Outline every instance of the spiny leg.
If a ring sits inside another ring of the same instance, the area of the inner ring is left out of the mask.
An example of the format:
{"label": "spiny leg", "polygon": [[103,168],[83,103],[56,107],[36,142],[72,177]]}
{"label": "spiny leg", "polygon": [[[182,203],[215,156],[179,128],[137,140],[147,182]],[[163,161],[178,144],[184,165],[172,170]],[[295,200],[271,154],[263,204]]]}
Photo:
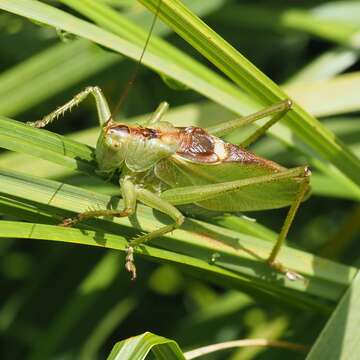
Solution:
{"label": "spiny leg", "polygon": [[276,259],[287,236],[288,232],[298,210],[300,205],[306,194],[309,188],[309,177],[311,174],[310,169],[306,168],[304,170],[304,177],[300,186],[297,194],[289,210],[284,222],[277,240],[271,251],[270,255],[267,260],[269,264],[277,270],[286,274],[287,277],[291,280],[295,280],[303,278],[298,274],[283,267],[283,265],[279,262]]}
{"label": "spiny leg", "polygon": [[50,123],[56,120],[67,111],[78,105],[81,102],[90,94],[94,96],[96,104],[100,126],[102,125],[111,118],[111,114],[108,105],[107,101],[99,87],[95,86],[96,87],[87,87],[86,89],[79,93],[69,101],[41,119],[34,122],[28,122],[27,124],[34,127],[41,128],[46,126]]}
{"label": "spiny leg", "polygon": [[134,185],[129,178],[125,177],[126,178],[120,180],[121,190],[122,195],[124,203],[124,210],[111,210],[107,209],[93,210],[86,211],[78,214],[72,218],[65,218],[61,224],[59,224],[60,226],[69,227],[73,226],[81,222],[91,218],[105,216],[121,217],[125,217],[129,216],[134,213],[136,205],[136,190]]}
{"label": "spiny leg", "polygon": [[134,212],[130,209],[126,208],[123,210],[111,210],[107,209],[91,210],[86,211],[78,214],[74,217],[70,218],[66,218],[58,225],[60,226],[67,227],[71,227],[79,223],[80,222],[93,218],[98,217],[110,216],[115,217],[125,217],[129,216]]}
{"label": "spiny leg", "polygon": [[94,217],[107,216],[124,217],[129,216],[135,212],[136,201],[139,200],[145,204],[162,212],[173,218],[174,222],[173,224],[167,225],[147,234],[141,236],[132,241],[127,250],[125,267],[131,274],[132,281],[136,278],[136,268],[134,262],[134,248],[139,245],[158,237],[162,236],[181,226],[184,220],[184,216],[172,205],[155,194],[145,189],[137,188],[130,179],[129,177],[123,177],[120,181],[122,195],[124,202],[124,209],[120,211],[118,210],[93,210],[84,212],[79,214],[75,217],[66,219],[59,225],[68,227],[72,226],[80,222]]}
{"label": "spiny leg", "polygon": [[306,167],[299,167],[274,174],[245,179],[222,183],[197,186],[191,186],[167,190],[162,193],[161,197],[175,205],[183,205],[195,202],[199,202],[217,197],[226,194],[239,191],[243,188],[253,185],[264,184],[277,181],[284,179],[298,178],[301,182],[294,200],[291,206],[277,241],[275,244],[267,261],[271,267],[285,274],[289,279],[294,280],[301,277],[301,276],[287,269],[280,263],[275,260],[286,237],[297,210],[309,187],[309,182],[310,170]]}
{"label": "spiny leg", "polygon": [[236,129],[243,127],[266,117],[270,116],[272,117],[263,127],[265,128],[256,136],[256,140],[260,136],[265,133],[266,130],[276,122],[280,120],[292,107],[292,103],[290,99],[288,99],[269,107],[250,115],[232,120],[222,124],[216,125],[207,129],[207,131],[213,135],[221,137],[231,132]]}
{"label": "spiny leg", "polygon": [[161,102],[149,120],[146,125],[153,125],[160,121],[161,119],[168,110],[169,108],[169,104],[166,102]]}
{"label": "spiny leg", "polygon": [[136,190],[137,199],[146,205],[150,207],[158,210],[171,217],[174,221],[174,223],[162,227],[147,234],[138,237],[131,241],[127,249],[126,263],[125,266],[127,270],[132,274],[132,280],[136,279],[136,267],[135,267],[133,254],[136,247],[155,238],[160,237],[172,231],[181,226],[184,220],[184,217],[177,208],[172,205],[168,202],[162,199],[157,195],[145,189],[140,188]]}

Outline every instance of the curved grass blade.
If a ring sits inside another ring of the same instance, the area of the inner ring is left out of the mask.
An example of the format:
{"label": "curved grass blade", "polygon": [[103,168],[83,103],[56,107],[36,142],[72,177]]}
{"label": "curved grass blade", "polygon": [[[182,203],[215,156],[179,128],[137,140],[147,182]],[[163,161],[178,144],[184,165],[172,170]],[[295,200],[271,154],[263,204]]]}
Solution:
{"label": "curved grass blade", "polygon": [[[276,299],[281,302],[302,308],[312,308],[326,314],[330,311],[331,307],[319,301],[300,294],[293,294],[286,292],[286,297],[281,293],[272,293],[270,289],[266,290],[262,290],[243,277],[231,271],[214,266],[201,259],[162,249],[145,246],[144,245],[138,255],[157,262],[168,262],[176,264],[184,271],[188,272],[193,276],[224,286],[240,289],[256,296],[261,295],[269,300]],[[78,229],[64,229],[60,227],[40,224],[11,221],[0,221],[0,238],[17,238],[39,240],[56,241],[104,247],[122,251],[126,250],[127,242],[122,236],[114,235],[100,231],[95,232],[90,230]]]}
{"label": "curved grass blade", "polygon": [[[193,34],[202,35],[194,38],[201,47],[203,43],[211,44],[210,48],[205,51],[205,55],[209,55],[207,50],[219,60],[221,64],[220,68],[237,82],[243,78],[242,86],[259,100],[254,100],[214,75],[210,83],[203,72],[195,73],[173,65],[173,62],[148,52],[144,59],[144,63],[152,68],[180,81],[212,99],[226,106],[239,114],[261,107],[260,103],[267,104],[275,102],[286,97],[270,80],[228,45],[222,48],[223,40],[219,39],[218,35],[206,28],[205,36],[195,28],[193,23],[188,24],[185,18],[186,29],[193,29]],[[347,183],[352,181],[360,183],[360,165],[358,159],[337,140],[335,136],[297,106],[288,116],[292,121],[284,122],[289,127],[301,138],[302,142],[295,140],[299,149],[312,156],[316,155],[312,148],[319,152],[318,160],[323,162],[323,158],[331,162],[340,169],[350,180],[342,182],[351,189],[355,187]],[[122,39],[95,26],[56,9],[32,0],[17,0],[9,1],[5,0],[0,3],[0,8],[20,14],[76,34],[97,42],[102,45],[123,53],[127,56],[138,59],[141,51],[138,47]],[[220,44],[219,48],[207,40],[210,38],[219,40]],[[231,56],[225,56],[227,51],[231,52]],[[341,181],[339,174],[333,173]],[[170,4],[175,7],[175,1]],[[325,162],[325,166],[332,170]],[[196,19],[191,14],[192,20]],[[167,0],[162,3],[167,4]],[[185,12],[189,19],[189,14]]]}
{"label": "curved grass blade", "polygon": [[295,83],[287,85],[285,89],[289,95],[308,110],[312,114],[322,117],[332,115],[342,114],[348,112],[360,111],[360,103],[357,89],[358,90],[360,86],[360,72],[351,72],[329,79],[316,81],[304,82],[300,84]]}
{"label": "curved grass blade", "polygon": [[60,348],[72,332],[76,333],[76,328],[83,319],[85,319],[95,306],[100,307],[96,304],[104,300],[106,289],[112,284],[119,274],[119,253],[114,252],[107,252],[94,266],[79,284],[76,290],[67,300],[43,333],[33,342],[31,352],[28,356],[28,359],[34,360],[49,359],[53,357],[55,352]]}
{"label": "curved grass blade", "polygon": [[42,159],[50,161],[69,168],[73,170],[78,170],[90,175],[93,175],[96,168],[92,148],[83,144],[78,143],[68,138],[45,130],[41,131],[13,120],[0,116],[0,146],[9,150],[33,155]]}
{"label": "curved grass blade", "polygon": [[186,360],[182,352],[176,342],[172,340],[147,332],[146,333],[121,341],[115,344],[107,360],[144,360],[151,351],[155,359],[160,360]]}
{"label": "curved grass blade", "polygon": [[[165,249],[178,264],[182,255],[187,257],[185,264],[197,267],[211,273],[214,279],[218,276],[231,283],[253,288],[257,288],[276,293],[282,293],[297,290],[298,302],[300,292],[315,295],[336,301],[357,271],[350,267],[325,260],[304,252],[286,247],[281,252],[280,260],[284,265],[302,274],[307,278],[307,282],[276,281],[277,276],[261,259],[265,259],[271,248],[271,243],[244,233],[236,232],[203,222],[188,219],[184,226],[165,239],[154,239],[151,244]],[[6,198],[16,198],[24,202],[38,203],[44,211],[48,211],[54,218],[56,222],[69,211],[77,213],[89,208],[106,208],[110,206],[121,209],[122,205],[118,198],[111,197],[54,181],[27,176],[18,173],[1,171],[0,180],[2,196]],[[126,218],[109,220],[93,220],[86,223],[92,227],[101,230],[98,235],[91,233],[90,237],[78,235],[79,230],[43,225],[30,226],[21,233],[19,228],[12,228],[12,235],[5,231],[5,221],[1,227],[1,237],[44,238],[55,236],[54,240],[76,242],[98,246],[109,246],[116,249],[124,250],[126,243],[125,238],[121,241],[113,239],[110,233],[121,234],[128,239],[136,234],[134,228],[144,231],[151,231],[161,226],[168,221],[139,203],[136,221]],[[150,247],[145,250],[139,248],[139,254],[151,254]],[[74,234],[63,232],[67,230],[74,231]],[[38,228],[40,232],[34,235]]]}
{"label": "curved grass blade", "polygon": [[[225,74],[264,105],[270,105],[288,97],[281,89],[216,33],[212,30],[178,0],[163,0],[159,16],[182,37],[207,58]],[[356,184],[360,186],[360,160],[346,148],[344,144],[334,136],[331,132],[299,106],[295,104],[293,110],[289,112],[283,122],[289,127],[304,144],[313,149],[325,159],[331,162]],[[157,0],[139,0],[153,12],[155,8]]]}
{"label": "curved grass blade", "polygon": [[82,350],[79,359],[84,360],[93,359],[99,356],[101,346],[105,344],[107,339],[120,323],[135,309],[138,304],[137,298],[130,296],[123,299],[110,309],[105,315],[101,321],[95,328],[88,338],[85,343],[82,347]]}
{"label": "curved grass blade", "polygon": [[[64,137],[45,130],[34,129],[13,120],[0,116],[0,146],[7,149],[25,154],[31,154],[41,159],[55,163],[62,166],[52,166],[47,162],[39,162],[37,167],[33,162],[34,160],[28,161],[15,154],[0,155],[0,166],[10,169],[28,171],[31,175],[36,167],[36,175],[42,175],[46,177],[59,178],[69,175],[69,171],[63,168],[64,166],[71,170],[79,170],[93,177],[96,166],[93,160],[93,148],[80,144],[72,140],[73,137],[79,141],[95,146],[98,134],[98,129],[89,129],[69,137]],[[167,115],[167,120],[178,126],[187,126],[192,125],[206,127],[215,123],[220,116],[223,120],[232,119],[232,115],[216,105],[205,103],[201,104],[189,105],[171,110]],[[333,196],[360,199],[360,190],[345,178],[336,169],[332,169],[330,164],[325,165],[314,157],[309,159],[311,164],[316,166],[328,176],[319,183],[314,176],[315,193],[327,194]],[[148,118],[148,114],[127,120],[131,122],[141,123]],[[107,191],[116,190],[111,184],[106,184]],[[349,131],[357,131],[353,126]],[[324,181],[329,186],[323,187]],[[95,186],[101,186],[97,181]],[[95,179],[87,181],[93,183]],[[192,119],[188,123],[187,119]],[[287,138],[286,133],[283,138]]]}
{"label": "curved grass blade", "polygon": [[101,50],[84,40],[77,40],[69,43],[62,43],[54,45],[23,62],[0,75],[0,115],[10,116],[19,113],[41,102],[88,77],[108,67],[121,60],[118,56]]}
{"label": "curved grass blade", "polygon": [[[295,74],[295,75],[288,79],[286,83],[291,85],[321,80],[331,79],[333,77],[341,73],[355,64],[359,57],[358,51],[351,49],[341,47],[337,47],[322,54]],[[305,104],[302,105],[307,108]]]}
{"label": "curved grass blade", "polygon": [[[231,265],[229,262],[230,265],[229,266],[233,269],[237,268],[236,265],[235,267],[231,261]],[[222,263],[222,266],[228,266],[226,262],[226,261]],[[81,211],[79,210],[73,210],[76,211]],[[10,140],[8,143],[10,144]],[[209,254],[206,255],[209,256]],[[49,197],[48,200],[50,199]],[[77,189],[76,191],[78,191]],[[209,257],[208,258],[209,260]]]}
{"label": "curved grass blade", "polygon": [[[103,29],[95,25],[85,21],[58,9],[35,0],[2,0],[0,3],[0,9],[14,13],[68,32],[75,35],[82,37],[110,49],[120,53],[137,61],[141,55],[143,44],[141,46],[133,43]],[[202,94],[209,97],[215,101],[221,99],[222,103],[230,109],[236,109],[236,112],[241,113],[248,112],[255,108],[259,108],[259,105],[249,97],[223,78],[207,70],[207,68],[198,64],[194,64],[200,70],[195,73],[189,68],[185,68],[174,65],[174,59],[169,59],[158,55],[148,50],[143,59],[143,64],[154,70],[164,74],[187,85]],[[190,58],[187,57],[188,61],[193,62]]]}
{"label": "curved grass blade", "polygon": [[[240,23],[249,28],[261,29],[269,31],[282,31],[295,30],[302,33],[306,33],[347,47],[359,48],[359,43],[355,40],[360,29],[359,23],[354,18],[353,14],[359,11],[359,6],[354,2],[352,9],[350,3],[350,8],[346,9],[343,3],[334,3],[331,10],[328,3],[307,9],[297,8],[294,6],[281,7],[281,5],[274,8],[272,4],[267,5],[255,4],[239,4],[235,3],[225,7],[216,20],[221,23],[225,22],[238,24]],[[343,16],[336,17],[339,12]]]}
{"label": "curved grass blade", "polygon": [[344,295],[327,323],[315,343],[306,359],[306,360],[329,359],[327,360],[350,359],[355,359],[360,350],[360,334],[359,330],[360,316],[360,274],[359,272]]}

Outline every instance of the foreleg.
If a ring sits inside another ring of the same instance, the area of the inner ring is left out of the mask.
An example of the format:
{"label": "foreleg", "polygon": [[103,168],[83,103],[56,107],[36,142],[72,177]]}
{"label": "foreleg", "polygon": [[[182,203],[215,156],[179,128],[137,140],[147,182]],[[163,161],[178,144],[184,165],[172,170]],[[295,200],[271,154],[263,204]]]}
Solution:
{"label": "foreleg", "polygon": [[100,88],[95,86],[96,87],[88,87],[73,98],[69,101],[41,119],[34,122],[28,122],[27,124],[34,127],[41,128],[45,127],[50,123],[56,120],[66,112],[70,110],[75,106],[82,102],[89,94],[92,94],[95,98],[98,115],[100,126],[102,125],[111,118],[111,114],[108,105],[107,101],[102,92]]}
{"label": "foreleg", "polygon": [[131,272],[133,281],[136,277],[136,268],[134,262],[133,254],[136,247],[155,238],[160,237],[172,231],[181,226],[184,220],[184,217],[177,208],[172,205],[168,202],[162,199],[157,195],[145,189],[139,188],[136,192],[138,200],[152,208],[154,208],[171,217],[174,221],[174,223],[165,226],[146,234],[136,238],[130,242],[130,245],[128,246],[125,266],[128,271]]}

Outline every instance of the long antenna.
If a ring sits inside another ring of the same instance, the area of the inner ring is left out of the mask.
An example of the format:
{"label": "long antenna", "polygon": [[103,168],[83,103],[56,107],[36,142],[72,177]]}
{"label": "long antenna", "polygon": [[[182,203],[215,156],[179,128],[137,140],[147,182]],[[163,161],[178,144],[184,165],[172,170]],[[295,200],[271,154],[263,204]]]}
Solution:
{"label": "long antenna", "polygon": [[162,2],[162,0],[159,0],[150,28],[146,41],[139,59],[133,71],[121,96],[113,110],[108,121],[114,117],[114,116],[119,110],[128,96],[133,85],[134,84],[138,74],[145,52],[147,48],[158,16]]}

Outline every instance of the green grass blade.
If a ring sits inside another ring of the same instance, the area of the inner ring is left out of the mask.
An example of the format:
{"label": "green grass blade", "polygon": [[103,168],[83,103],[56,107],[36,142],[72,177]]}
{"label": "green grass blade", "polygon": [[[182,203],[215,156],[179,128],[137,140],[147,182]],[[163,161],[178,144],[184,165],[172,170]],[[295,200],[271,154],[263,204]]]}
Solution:
{"label": "green grass blade", "polygon": [[[117,60],[114,55],[101,51],[97,51],[83,41],[67,44],[61,44],[45,51],[32,59],[17,66],[0,76],[0,91],[2,102],[0,102],[0,110],[3,115],[13,114],[15,109],[25,109],[34,104],[32,101],[34,97],[37,102],[44,100],[49,96],[62,90],[66,86],[70,86],[67,82],[71,81],[71,84],[113,63]],[[64,0],[64,2],[99,24],[121,36],[142,45],[147,37],[147,32],[137,26],[110,8],[92,0],[82,2],[71,0]],[[319,68],[326,73],[320,78],[329,77],[328,72],[333,73],[354,61],[354,54],[345,49],[339,49],[328,54],[315,63],[305,74],[299,74],[303,80],[310,78],[314,82],[314,76],[319,76]],[[159,38],[153,37],[149,50],[153,51],[177,62],[180,66],[190,69],[194,74],[201,72],[207,75],[208,81],[214,81],[210,73],[194,61]],[[311,108],[306,100],[315,98],[312,89],[312,83],[305,91],[311,95],[301,102],[305,107]],[[323,106],[326,110],[326,114],[331,114],[332,109],[327,101],[323,101]],[[337,99],[337,103],[344,99],[341,94],[348,94],[350,89],[346,87]],[[331,62],[331,68],[324,67],[324,63]],[[354,107],[346,108],[340,111],[352,111]],[[317,112],[315,107],[314,115],[322,115],[321,111]],[[293,90],[296,96],[302,88]],[[26,80],[26,84],[20,83],[19,79]],[[354,103],[355,109],[360,105]],[[49,74],[46,74],[46,69],[49,69]],[[38,91],[33,91],[34,86]],[[71,73],[71,77],[65,76]],[[66,81],[65,85],[61,81]]]}
{"label": "green grass blade", "polygon": [[[235,284],[239,281],[243,286],[270,290],[275,293],[287,292],[291,289],[333,300],[337,299],[354,275],[356,269],[322,259],[301,251],[288,248],[283,249],[279,259],[284,265],[302,274],[307,278],[306,282],[293,282],[286,279],[283,283],[264,280],[265,273],[271,278],[273,271],[263,262],[258,260],[258,257],[265,259],[269,253],[272,245],[269,241],[264,241],[248,234],[232,231],[199,221],[189,219],[182,229],[176,231],[166,239],[154,239],[151,244],[168,250],[165,256],[179,264],[183,261],[181,255],[186,257],[185,264],[211,272],[215,280],[216,274],[225,280]],[[0,182],[3,197],[21,199],[21,201],[38,203],[53,216],[56,222],[68,212],[81,212],[89,208],[108,208],[110,204],[120,209],[123,203],[115,198],[57,182],[28,176],[12,172],[1,171]],[[116,219],[112,221],[94,220],[87,222],[92,226],[102,231],[99,235],[84,232],[83,236],[79,236],[79,230],[38,225],[25,227],[29,224],[24,224],[25,231],[21,233],[20,228],[16,226],[10,229],[14,232],[6,232],[5,221],[1,227],[1,237],[49,239],[102,246],[107,246],[124,251],[126,244],[125,238],[116,236],[116,240],[103,231],[119,234],[128,238],[134,236],[134,224],[137,229],[151,231],[164,225],[164,220],[160,219],[148,208],[139,204],[137,211],[137,224],[126,218]],[[145,250],[139,248],[139,254],[152,254],[147,246]],[[219,254],[213,265],[212,260],[215,253]],[[66,229],[75,233],[65,233]],[[289,293],[287,300],[291,298]]]}
{"label": "green grass blade", "polygon": [[306,359],[307,360],[316,360],[321,359],[334,360],[357,359],[360,349],[360,334],[359,330],[360,318],[360,274],[359,272],[340,301],[337,307],[312,348]]}
{"label": "green grass blade", "polygon": [[151,351],[155,359],[160,360],[186,360],[182,352],[176,342],[172,340],[147,332],[146,333],[121,341],[115,344],[107,360],[144,360]]}
{"label": "green grass blade", "polygon": [[[359,56],[358,51],[341,47],[336,47],[336,48],[328,51],[320,55],[289,79],[287,81],[288,84],[311,83],[309,82],[329,79],[339,74],[355,64]],[[302,105],[306,108],[306,105]]]}
{"label": "green grass blade", "polygon": [[[210,83],[209,78],[202,77],[203,73],[194,75],[190,70],[186,70],[179,67],[174,67],[172,62],[148,52],[144,59],[145,64],[178,80],[238,113],[242,113],[254,109],[258,109],[260,103],[266,104],[274,102],[285,96],[279,88],[236,52],[227,44],[225,53],[222,47],[218,48],[207,41],[209,35],[212,40],[217,39],[220,45],[225,42],[216,35],[206,28],[204,44],[211,44],[210,51],[222,64],[221,69],[230,75],[237,75],[232,78],[236,81],[244,77],[243,85],[253,96],[258,98],[258,103],[234,88],[230,89],[229,85],[214,75]],[[0,7],[65,30],[84,37],[136,59],[139,58],[141,50],[136,46],[91,24],[87,23],[61,11],[35,1],[14,0],[1,2]],[[327,159],[340,169],[346,176],[356,183],[360,182],[359,160],[338,141],[335,136],[298,107],[295,107],[286,123],[306,145],[297,144],[308,154],[313,154],[312,148],[316,150],[323,158]],[[200,33],[185,21],[186,29],[192,29],[194,34]],[[228,51],[236,57],[224,56]],[[200,36],[197,41],[204,36]]]}
{"label": "green grass blade", "polygon": [[[349,2],[348,7],[345,9],[344,2],[334,3],[332,10],[328,3],[307,9],[298,8],[293,6],[278,6],[274,9],[273,5],[247,4],[230,4],[216,17],[216,21],[220,23],[224,22],[237,24],[241,23],[246,28],[258,30],[258,28],[269,31],[284,31],[295,30],[302,33],[305,33],[337,43],[347,47],[351,46],[355,49],[359,47],[356,37],[360,28],[359,21],[356,21],[353,14],[359,11],[359,6],[353,2]],[[336,16],[341,12],[342,16]]]}
{"label": "green grass blade", "polygon": [[76,329],[77,324],[82,320],[101,299],[104,292],[118,276],[119,254],[115,252],[109,252],[102,257],[94,267],[82,281],[73,295],[69,297],[68,301],[63,305],[61,310],[47,327],[43,335],[38,337],[36,342],[33,345],[31,354],[29,354],[28,359],[35,360],[47,359],[51,358],[55,351],[61,347],[61,345],[69,334]]}
{"label": "green grass blade", "polygon": [[[23,124],[0,116],[0,146],[24,154],[32,154],[32,157],[15,154],[5,154],[0,157],[0,166],[9,169],[20,170],[28,173],[51,178],[61,178],[70,174],[70,170],[79,170],[89,175],[93,176],[96,167],[93,161],[93,149],[88,146],[77,143],[72,138],[95,147],[99,128],[89,129],[69,137],[64,137],[45,130],[34,129]],[[186,106],[171,110],[167,115],[167,119],[178,126],[187,126],[191,125],[206,127],[216,122],[220,116],[223,120],[231,119],[232,115],[216,105],[204,103]],[[327,175],[319,182],[315,173],[313,184],[315,194],[360,199],[360,190],[351,183],[347,184],[347,178],[342,178],[341,174],[335,169],[331,171],[330,165],[325,166],[315,158],[310,158],[310,163],[315,165]],[[111,192],[117,189],[111,184],[102,184],[96,181],[93,186],[99,187],[104,186]],[[147,119],[149,115],[144,115],[128,120],[132,122],[140,123]],[[353,133],[357,130],[353,125],[349,130]],[[90,184],[96,180],[92,179],[86,182]],[[33,155],[43,160],[33,159]],[[55,167],[54,163],[60,165]]]}
{"label": "green grass blade", "polygon": [[[173,71],[177,68],[184,72],[183,76],[190,72],[191,77],[187,78],[180,78],[173,75],[169,66],[161,68],[160,72],[195,89],[216,101],[212,94],[214,85],[227,97],[230,95],[243,102],[242,107],[242,111],[256,104],[232,84],[208,69],[200,63],[152,33],[150,44],[149,42],[146,53],[151,53],[171,64]],[[144,45],[148,35],[148,29],[143,29],[135,22],[129,20],[108,6],[102,4],[95,0],[87,0],[83,1],[73,0],[62,0],[62,2],[89,18],[103,28],[138,45],[142,48]],[[199,89],[196,84],[198,78],[207,83],[207,89]],[[230,105],[230,108],[236,104]]]}
{"label": "green grass blade", "polygon": [[87,77],[102,70],[120,60],[120,58],[113,54],[104,51],[83,40],[77,40],[70,43],[61,43],[53,46],[43,51],[18,65],[14,66],[8,71],[0,75],[0,115],[10,116],[28,109],[33,106],[38,104],[54,95],[75,84]]}
{"label": "green grass blade", "polygon": [[[274,339],[313,346],[318,336],[316,357],[356,356],[358,315],[352,308],[358,304],[353,296],[343,298],[351,286],[354,297],[360,262],[355,262],[360,245],[356,240],[360,213],[360,187],[317,149],[323,142],[310,146],[290,127],[291,117],[280,122],[249,148],[253,153],[289,168],[309,164],[311,171],[311,197],[301,205],[279,259],[287,267],[303,275],[304,281],[292,282],[263,263],[276,239],[288,209],[226,214],[207,211],[191,204],[178,209],[187,217],[181,228],[136,248],[137,281],[133,282],[125,268],[126,247],[132,238],[172,222],[168,216],[138,202],[136,213],[128,219],[94,218],[70,228],[58,227],[62,220],[88,208],[123,208],[117,173],[109,182],[100,176],[94,154],[100,128],[88,128],[97,124],[97,112],[92,96],[45,129],[56,133],[29,127],[12,119],[17,112],[23,122],[39,119],[67,101],[87,86],[101,86],[112,110],[134,68],[145,43],[154,14],[136,0],[0,0],[1,53],[0,98],[0,266],[2,288],[7,295],[0,302],[0,336],[5,340],[1,352],[12,358],[81,360],[107,358],[114,343],[156,328],[161,335],[175,341],[175,359],[183,349],[196,349],[200,346],[238,339]],[[358,80],[360,4],[355,1],[277,2],[241,3],[231,0],[163,0],[169,4],[184,3],[271,78],[313,115],[325,116],[320,122],[355,155],[360,156],[360,115],[353,112],[360,108],[360,100],[356,98]],[[267,102],[232,81],[158,18],[134,86],[114,119],[142,126],[159,102],[165,100],[172,106],[164,119],[178,126],[196,126],[207,128],[263,108]],[[274,359],[292,357],[285,349],[246,347],[212,355],[247,360],[256,357]],[[126,355],[131,358],[171,358],[173,351],[160,341],[160,348],[140,340]],[[224,141],[237,145],[267,120],[224,135]],[[334,310],[346,299],[349,305],[323,333],[318,337]],[[330,143],[322,151],[337,154]],[[2,6],[13,9],[14,13],[3,11]],[[126,58],[134,49],[133,61]],[[47,25],[33,18],[44,18]]]}
{"label": "green grass blade", "polygon": [[[66,31],[92,41],[120,53],[137,61],[140,57],[143,48],[143,44],[140,46],[122,38],[99,27],[53,7],[34,0],[4,0],[0,2],[0,8],[2,9]],[[259,106],[251,98],[239,90],[234,86],[214,73],[208,71],[205,67],[198,64],[194,64],[199,70],[196,74],[189,68],[183,68],[179,66],[174,66],[174,59],[168,59],[148,50],[143,59],[143,64],[155,70],[191,87],[200,93],[216,101],[220,99],[228,108],[233,109],[240,113],[248,112]],[[187,62],[195,63],[187,57]]]}
{"label": "green grass blade", "polygon": [[334,178],[330,176],[323,175],[318,173],[312,173],[311,180],[312,193],[318,196],[331,197],[343,199],[356,200],[360,200],[360,193],[354,189],[354,192],[348,191],[348,188],[341,186],[339,182],[336,182]]}
{"label": "green grass blade", "polygon": [[330,79],[290,84],[285,87],[285,89],[290,96],[300,104],[305,107],[310,113],[321,117],[359,111],[360,109],[360,100],[357,91],[360,86],[360,72],[352,72]]}
{"label": "green grass blade", "polygon": [[6,149],[27,154],[31,154],[44,160],[47,160],[69,168],[73,170],[79,170],[90,175],[94,174],[96,168],[93,153],[93,149],[88,146],[78,143],[72,140],[54,133],[45,130],[41,132],[37,129],[9,119],[0,116],[0,146]]}
{"label": "green grass blade", "polygon": [[[136,8],[136,10],[123,16],[120,12],[116,11],[107,4],[94,0],[59,0],[64,4],[75,10],[90,19],[101,27],[137,43],[143,45],[147,36],[147,31],[140,27],[138,23],[147,23],[149,27],[152,20],[151,14],[144,8]],[[205,16],[212,12],[217,11],[227,0],[214,0],[206,2],[199,0],[192,0],[192,5],[196,12],[200,16]],[[167,55],[172,56],[177,60],[177,56],[182,53],[176,49],[170,46],[165,42],[154,36],[151,41],[148,49]],[[155,24],[157,25],[154,29],[154,34],[165,34],[170,32],[169,28],[160,24]],[[128,17],[132,19],[132,21],[128,21]]]}
{"label": "green grass blade", "polygon": [[[253,96],[265,106],[287,98],[286,94],[274,83],[222,38],[208,27],[187,8],[177,0],[163,0],[159,15],[165,22],[237,84]],[[331,162],[356,184],[360,185],[360,160],[353,154],[327,129],[301,108],[296,103],[292,111],[288,113],[285,123],[297,136],[305,144],[316,151],[323,157]],[[155,11],[158,0],[141,0],[151,11]]]}
{"label": "green grass blade", "polygon": [[[76,41],[69,43],[56,45],[14,67],[10,70],[0,75],[0,114],[8,116],[13,115],[39,103],[73,85],[92,74],[100,71],[106,67],[121,59],[107,52],[97,50],[92,46],[83,41]],[[98,2],[89,1],[65,1],[65,3],[102,26],[141,45],[145,40],[147,33],[108,7],[104,6]],[[338,48],[321,56],[309,67],[300,72],[292,80],[310,81],[327,78],[332,74],[337,73],[354,63],[357,57],[356,52],[350,49]],[[192,7],[199,7],[199,12],[203,15],[214,10],[214,6],[219,7],[221,2],[214,4],[204,4],[199,0],[199,4],[192,2]],[[159,42],[157,47],[161,50],[170,46],[165,42]],[[247,11],[241,11],[242,20],[246,20]],[[177,51],[175,59],[177,60],[181,53]],[[158,43],[155,37],[150,44]],[[162,32],[166,32],[168,28],[163,28]],[[135,20],[140,17],[138,13]],[[169,55],[173,55],[170,51]]]}
{"label": "green grass blade", "polygon": [[129,296],[119,302],[107,312],[100,322],[86,341],[82,348],[81,354],[79,358],[83,360],[93,359],[97,357],[101,346],[103,346],[107,339],[116,328],[135,308],[137,304],[136,300],[133,296]]}
{"label": "green grass blade", "polygon": [[[208,281],[248,291],[256,296],[262,296],[271,299],[275,297],[280,301],[298,307],[309,307],[325,313],[329,312],[329,307],[319,301],[315,301],[308,297],[304,297],[299,294],[294,295],[287,292],[285,299],[283,295],[274,293],[270,296],[269,289],[265,292],[258,289],[250,282],[233,272],[211,265],[206,261],[170,251],[144,246],[140,255],[158,262],[168,262],[176,264],[185,271],[189,271],[194,276],[208,280]],[[39,224],[18,222],[0,221],[0,238],[17,238],[58,241],[86,245],[99,246],[124,251],[127,245],[127,241],[121,236],[104,233],[101,231],[94,232],[89,230],[69,229],[64,230],[59,227]],[[56,329],[52,332],[56,335]],[[98,238],[102,239],[100,242]],[[210,271],[209,275],[206,274]]]}

